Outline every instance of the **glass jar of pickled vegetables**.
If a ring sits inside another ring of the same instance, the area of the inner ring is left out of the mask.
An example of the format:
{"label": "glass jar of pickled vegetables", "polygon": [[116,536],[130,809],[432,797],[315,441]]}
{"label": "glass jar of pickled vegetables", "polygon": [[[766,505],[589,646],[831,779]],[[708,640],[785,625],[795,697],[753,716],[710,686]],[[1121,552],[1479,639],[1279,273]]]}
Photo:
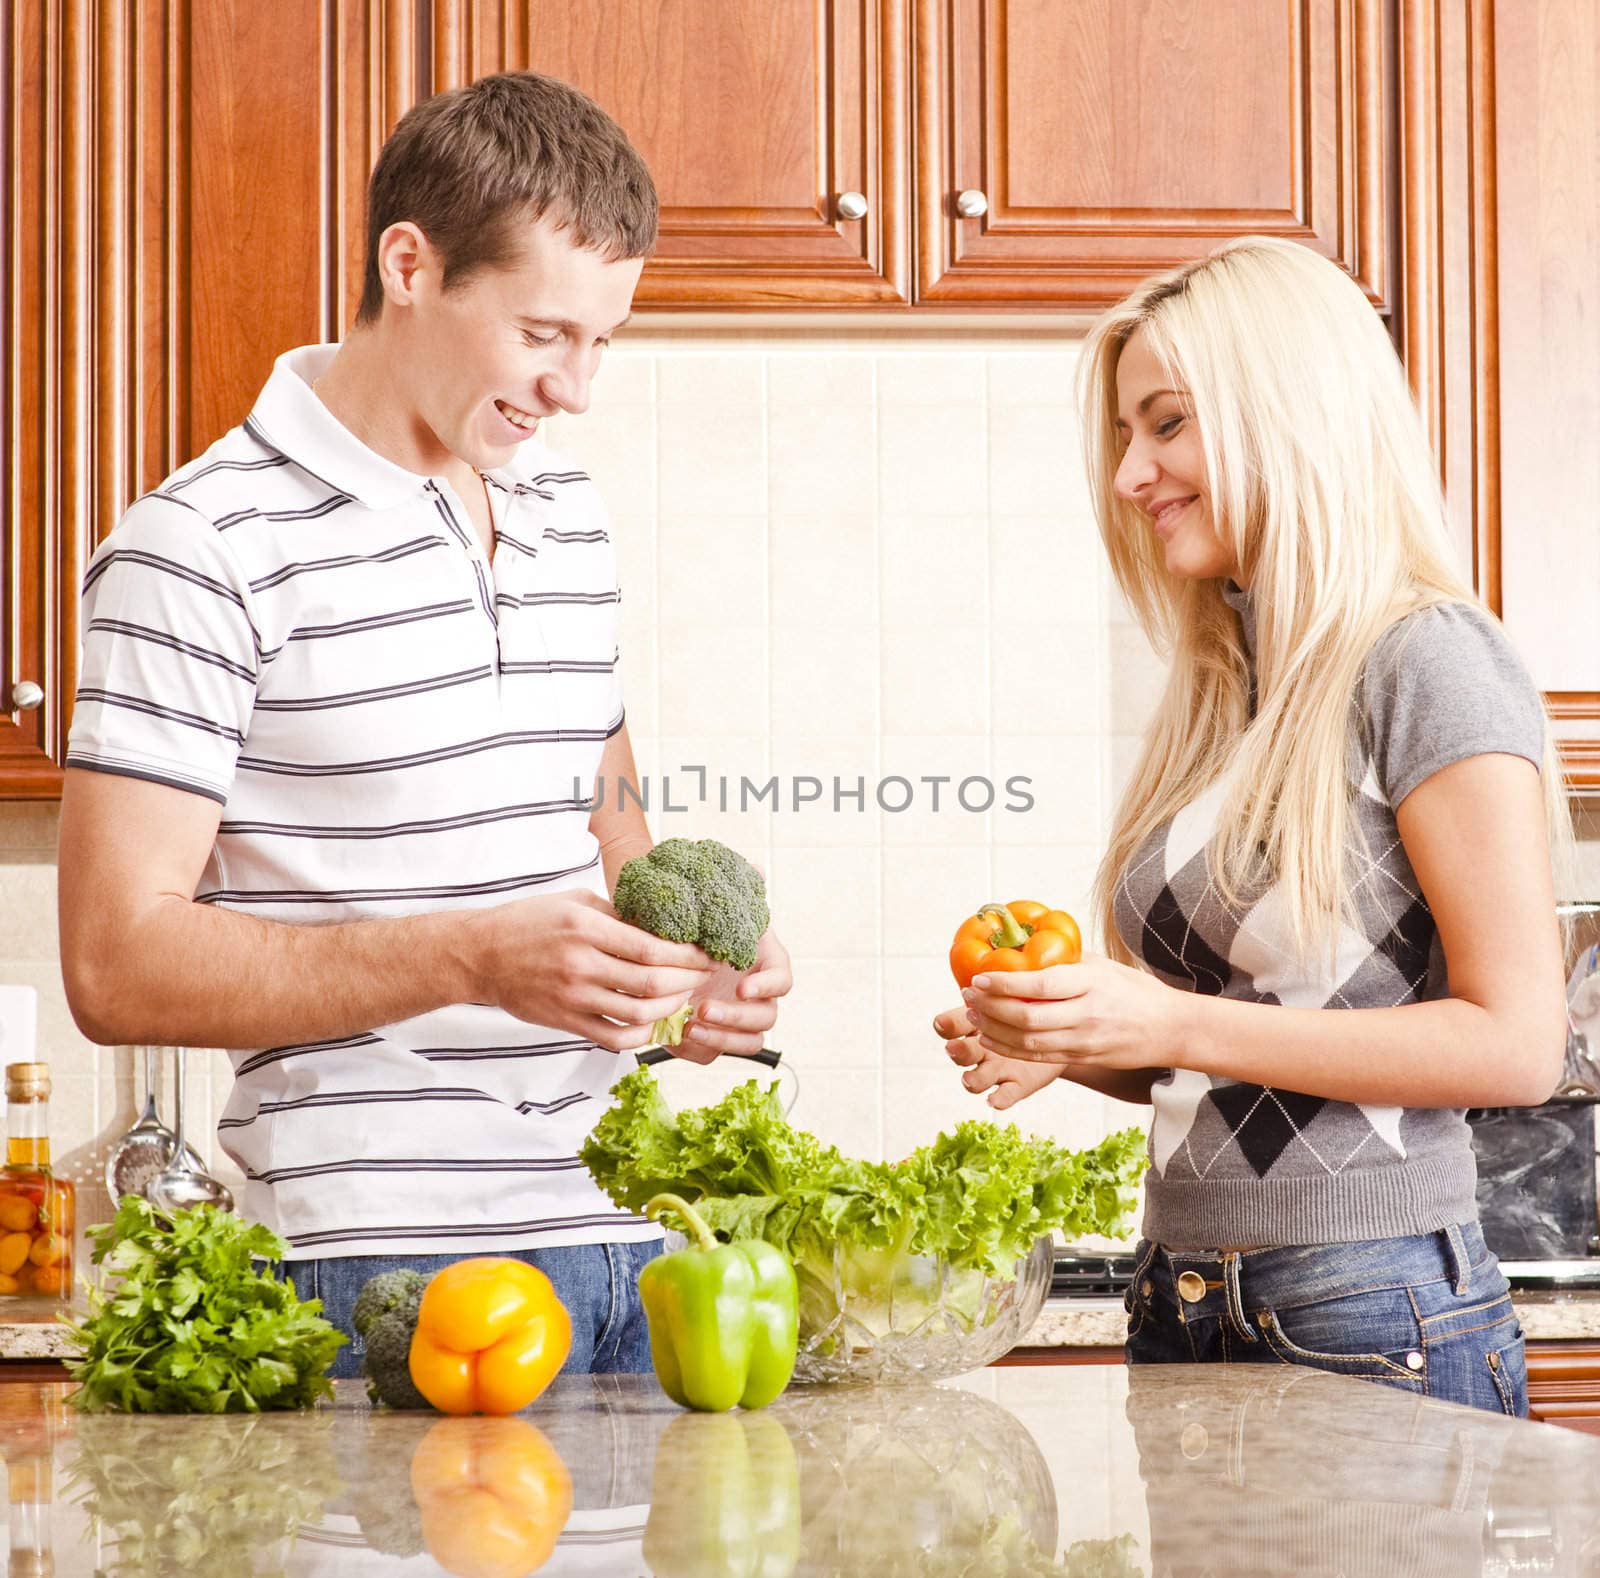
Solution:
{"label": "glass jar of pickled vegetables", "polygon": [[5,1069],[7,1109],[6,1160],[0,1171],[0,1309],[63,1304],[71,1298],[75,1212],[75,1185],[54,1175],[51,1165],[48,1112],[51,1083],[46,1063],[10,1063]]}

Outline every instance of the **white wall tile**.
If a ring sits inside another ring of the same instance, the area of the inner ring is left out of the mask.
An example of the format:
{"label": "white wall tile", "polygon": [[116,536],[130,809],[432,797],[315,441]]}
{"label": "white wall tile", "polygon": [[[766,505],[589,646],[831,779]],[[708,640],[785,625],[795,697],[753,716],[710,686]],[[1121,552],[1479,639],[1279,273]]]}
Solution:
{"label": "white wall tile", "polygon": [[0,961],[34,962],[55,960],[58,956],[58,935],[55,921],[57,880],[55,863],[47,858],[34,859],[24,854],[0,866]]}
{"label": "white wall tile", "polygon": [[877,734],[879,727],[879,693],[878,634],[875,628],[814,633],[797,626],[780,626],[771,631],[772,672],[771,729],[776,737]]}
{"label": "white wall tile", "polygon": [[929,623],[919,628],[907,624],[884,632],[882,639],[882,717],[886,734],[932,734],[948,727],[964,733],[988,732],[990,724],[988,629],[983,624],[947,625]]}
{"label": "white wall tile", "polygon": [[1105,632],[1097,623],[1051,623],[1032,630],[991,654],[991,720],[996,733],[1070,735],[1098,738],[1105,734],[1106,706],[1104,671]]}
{"label": "white wall tile", "polygon": [[878,400],[881,408],[969,405],[985,400],[987,372],[983,356],[966,351],[928,352],[901,350],[878,357]]}
{"label": "white wall tile", "polygon": [[[984,623],[988,621],[988,531],[986,517],[954,518],[888,512],[881,518],[880,529],[881,614],[884,630]],[[985,630],[984,648],[990,644]]]}
{"label": "white wall tile", "polygon": [[774,512],[819,513],[832,505],[851,512],[869,508],[877,493],[877,456],[871,409],[847,405],[785,405],[773,407],[768,418],[769,470],[769,505]]}
{"label": "white wall tile", "polygon": [[972,514],[988,508],[986,408],[979,402],[957,404],[879,405],[879,500],[884,511],[942,514]]}
{"label": "white wall tile", "polygon": [[760,514],[767,509],[767,478],[764,411],[760,405],[713,406],[703,400],[661,405],[657,414],[659,481],[658,507],[663,514],[701,514],[713,517],[719,513]]}
{"label": "white wall tile", "polygon": [[1014,406],[1029,407],[1075,405],[1075,380],[1078,364],[1076,347],[1042,351],[992,353],[987,359],[988,397],[991,408]]}
{"label": "white wall tile", "polygon": [[1108,647],[1110,716],[1107,721],[1112,731],[1121,734],[1141,734],[1163,693],[1168,671],[1165,663],[1154,653],[1138,626],[1115,624],[1108,628]]}
{"label": "white wall tile", "polygon": [[819,352],[778,352],[767,356],[768,402],[774,410],[784,406],[849,405],[870,411],[876,399],[876,359],[871,352],[843,348]]}
{"label": "white wall tile", "polygon": [[894,735],[884,734],[883,765],[884,845],[985,846],[990,842],[988,814],[967,810],[961,801],[964,787],[968,804],[983,805],[993,776],[991,742],[987,734]]}
{"label": "white wall tile", "polygon": [[[765,870],[768,865],[774,819],[767,805],[755,795],[771,774],[766,737],[758,734],[703,735],[689,736],[667,735],[660,740],[651,788],[650,825],[654,837],[716,837]],[[756,790],[745,790],[744,780],[750,779]]]}
{"label": "white wall tile", "polygon": [[1032,781],[1027,791],[1034,798],[1032,809],[1015,814],[995,813],[993,841],[997,844],[1028,847],[1101,836],[1102,748],[1097,740],[1068,736],[1031,735],[1027,736],[995,736],[996,757],[1007,764],[1005,774],[1027,775]]}
{"label": "white wall tile", "polygon": [[792,956],[873,959],[879,955],[876,928],[859,924],[859,917],[875,917],[881,913],[880,877],[877,860],[856,848],[811,848],[800,850],[778,847],[773,850],[769,884],[775,921]]}
{"label": "white wall tile", "polygon": [[1103,850],[1098,843],[1056,845],[1030,841],[1014,845],[997,842],[992,851],[992,876],[990,896],[1007,903],[1020,899],[1033,899],[1068,911],[1078,922],[1088,947],[1093,929],[1092,892],[1094,876]]}
{"label": "white wall tile", "polygon": [[771,820],[773,845],[791,848],[851,846],[877,851],[882,839],[882,816],[874,796],[880,770],[879,740],[874,734],[850,736],[801,737],[782,735],[772,741],[771,762],[783,791],[782,809]]}
{"label": "white wall tile", "polygon": [[1102,591],[1098,561],[1102,551],[1093,528],[1072,515],[995,515],[990,524],[991,613],[997,640],[1015,641],[1017,632],[1102,619]]}
{"label": "white wall tile", "polygon": [[773,512],[770,525],[770,578],[769,605],[773,626],[829,632],[816,637],[816,643],[841,640],[840,632],[870,631],[876,627],[878,602],[878,537],[872,509],[873,493],[869,491],[858,503],[838,509],[810,508],[799,513]]}
{"label": "white wall tile", "polygon": [[[842,1069],[874,1073],[879,1065],[880,963],[876,958],[808,957],[792,959],[796,988],[779,1006],[779,1020],[768,1038],[769,1044],[781,1048],[803,1076],[808,1069]],[[778,925],[779,936],[786,937],[782,925]]]}
{"label": "white wall tile", "polygon": [[[944,943],[915,958],[888,958],[883,961],[883,1061],[887,1070],[933,1071],[942,1077],[956,1068],[946,1057],[941,1040],[931,1025],[935,1015],[961,1006],[959,990],[950,973],[946,955],[950,942],[946,936]],[[952,936],[962,916],[958,911],[946,930]]]}
{"label": "white wall tile", "polygon": [[767,523],[765,513],[741,514],[728,511],[661,514],[656,532],[658,567],[654,605],[658,620],[664,625],[692,622],[708,625],[760,626],[766,624]]}
{"label": "white wall tile", "polygon": [[592,383],[590,415],[624,404],[652,404],[656,397],[656,364],[654,356],[647,351],[614,347],[605,353]]}
{"label": "white wall tile", "polygon": [[702,622],[673,621],[661,630],[659,638],[661,684],[660,725],[662,734],[685,735],[744,734],[765,714],[767,703],[767,635],[764,629],[724,626],[709,620]]}
{"label": "white wall tile", "polygon": [[663,406],[697,407],[738,407],[758,410],[764,404],[765,372],[762,357],[737,350],[717,353],[681,352],[658,356],[656,370],[657,396]]}
{"label": "white wall tile", "polygon": [[1036,405],[991,406],[989,416],[990,474],[990,506],[995,512],[1060,516],[1085,513],[1088,507],[1075,414],[1070,404]]}
{"label": "white wall tile", "polygon": [[848,1156],[876,1159],[882,1155],[883,1100],[880,1074],[876,1070],[868,1072],[807,1068],[804,1063],[796,1063],[801,1088],[789,1121],[810,1131]]}
{"label": "white wall tile", "polygon": [[903,846],[883,850],[883,950],[886,960],[904,957],[937,959],[942,964],[962,919],[996,896],[990,873],[991,851],[983,845]]}

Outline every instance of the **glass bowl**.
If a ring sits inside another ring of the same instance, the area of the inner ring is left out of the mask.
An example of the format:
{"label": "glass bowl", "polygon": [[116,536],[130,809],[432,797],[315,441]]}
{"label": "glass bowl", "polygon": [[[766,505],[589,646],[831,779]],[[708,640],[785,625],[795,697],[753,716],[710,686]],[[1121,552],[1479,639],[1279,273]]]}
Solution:
{"label": "glass bowl", "polygon": [[956,1270],[939,1258],[835,1247],[829,1277],[820,1277],[805,1266],[797,1267],[800,1285],[800,1343],[794,1378],[797,1383],[931,1381],[960,1375],[990,1364],[1021,1341],[1040,1314],[1051,1281],[1054,1240],[1042,1235],[1007,1277]]}

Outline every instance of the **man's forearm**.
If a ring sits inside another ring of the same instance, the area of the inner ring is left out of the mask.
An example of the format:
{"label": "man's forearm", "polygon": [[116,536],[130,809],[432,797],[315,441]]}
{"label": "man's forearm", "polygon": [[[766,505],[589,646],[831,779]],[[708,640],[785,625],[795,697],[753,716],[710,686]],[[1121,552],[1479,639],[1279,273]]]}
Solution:
{"label": "man's forearm", "polygon": [[[629,860],[649,852],[654,845],[644,816],[636,766],[627,729],[624,725],[607,743],[599,768],[600,801],[591,814],[589,827],[599,846],[608,894],[614,890],[618,873]],[[626,783],[629,793],[622,792]]]}
{"label": "man's forearm", "polygon": [[161,1044],[248,1048],[342,1038],[475,997],[477,986],[473,945],[475,911],[456,911],[325,925],[284,924],[170,896],[148,906],[93,963],[80,957],[66,966],[69,1002],[81,1030],[99,1044]]}

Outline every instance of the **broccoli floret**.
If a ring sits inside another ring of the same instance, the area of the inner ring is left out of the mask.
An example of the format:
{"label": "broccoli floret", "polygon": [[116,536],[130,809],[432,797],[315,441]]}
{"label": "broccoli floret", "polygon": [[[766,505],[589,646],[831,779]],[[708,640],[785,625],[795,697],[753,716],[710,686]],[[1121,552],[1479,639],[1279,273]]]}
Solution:
{"label": "broccoli floret", "polygon": [[350,1320],[365,1344],[363,1363],[370,1399],[398,1409],[425,1409],[431,1406],[412,1381],[409,1369],[409,1351],[427,1278],[415,1270],[403,1269],[379,1274],[365,1282],[353,1306]]}
{"label": "broccoli floret", "polygon": [[[713,839],[693,840],[673,837],[655,846],[648,854],[628,862],[618,875],[612,902],[620,918],[669,940],[695,943],[710,956],[745,971],[754,963],[758,944],[770,921],[764,881],[757,869],[730,848]],[[678,1045],[688,1016],[686,1009],[655,1026],[658,1041],[664,1045]]]}

